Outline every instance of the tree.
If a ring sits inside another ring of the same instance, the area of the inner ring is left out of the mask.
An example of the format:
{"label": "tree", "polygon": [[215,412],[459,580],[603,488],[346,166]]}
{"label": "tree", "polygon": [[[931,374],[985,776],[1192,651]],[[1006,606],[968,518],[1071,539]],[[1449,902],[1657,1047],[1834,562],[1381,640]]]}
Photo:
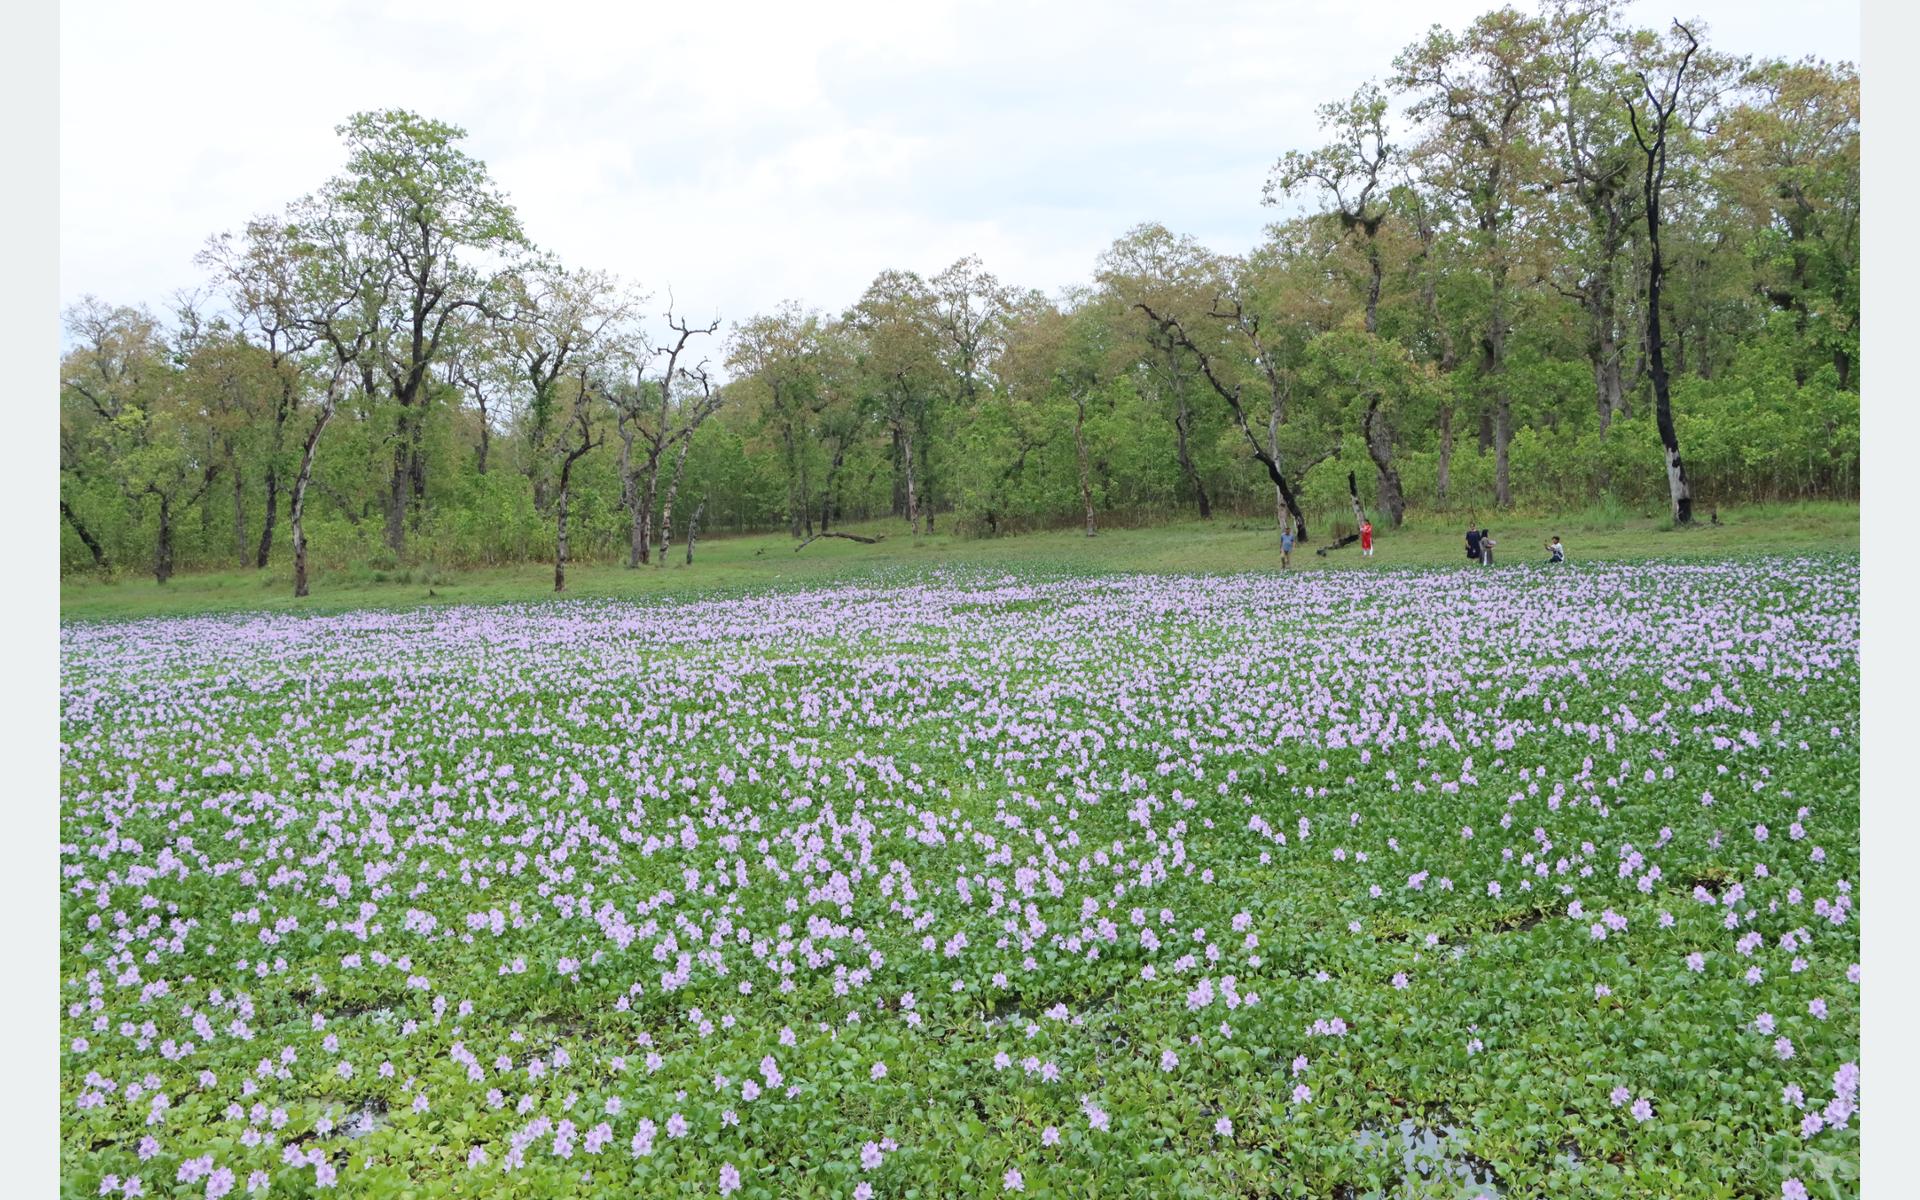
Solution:
{"label": "tree", "polygon": [[1403,347],[1370,333],[1349,328],[1321,334],[1307,348],[1306,386],[1321,390],[1358,410],[1356,420],[1367,452],[1377,471],[1376,502],[1393,528],[1403,524],[1406,504],[1400,476],[1393,462],[1391,426],[1395,416],[1423,397],[1431,384]]}
{"label": "tree", "polygon": [[[940,341],[940,356],[950,376],[947,406],[965,420],[971,416],[984,389],[992,387],[996,359],[1003,350],[1011,291],[986,269],[978,257],[970,255],[956,261],[929,281],[934,303],[934,322]],[[933,457],[926,452],[938,439],[932,424],[940,409],[929,403],[920,407],[921,426],[917,443],[922,447],[924,488],[930,500],[933,495]],[[928,533],[932,533],[936,506],[930,502],[926,511]]]}
{"label": "tree", "polygon": [[1586,352],[1593,371],[1595,411],[1603,435],[1615,418],[1628,412],[1629,400],[1622,376],[1623,338],[1617,297],[1634,219],[1633,155],[1618,97],[1630,39],[1623,22],[1624,0],[1553,0],[1546,17],[1549,61],[1555,78],[1548,95],[1549,135],[1556,141],[1558,182],[1577,202],[1577,213],[1569,221],[1565,267],[1575,278],[1560,290],[1580,303],[1586,319]]}
{"label": "tree", "polygon": [[1358,236],[1368,269],[1365,305],[1365,330],[1375,333],[1384,272],[1379,233],[1391,211],[1388,175],[1397,154],[1389,142],[1387,128],[1388,100],[1378,87],[1370,83],[1362,86],[1347,100],[1319,107],[1320,127],[1335,134],[1333,142],[1313,152],[1288,151],[1272,171],[1262,197],[1269,207],[1310,186],[1317,187],[1329,203],[1325,214],[1350,238]]}
{"label": "tree", "polygon": [[1716,188],[1746,228],[1755,265],[1754,290],[1771,306],[1792,315],[1795,330],[1810,353],[1795,375],[1804,384],[1817,357],[1832,363],[1842,388],[1856,389],[1859,332],[1860,80],[1852,65],[1777,61],[1763,62],[1745,73],[1741,81],[1745,99],[1724,113],[1711,134]]}
{"label": "tree", "polygon": [[[306,198],[212,240],[199,257],[221,294],[152,313],[87,300],[69,310],[59,396],[61,569],[87,572],[150,561],[158,576],[235,559],[263,567],[293,544],[296,593],[308,591],[310,549],[331,561],[357,543],[385,565],[404,554],[457,566],[525,561],[549,554],[561,477],[569,491],[566,563],[620,541],[636,566],[699,526],[744,531],[785,525],[799,543],[891,512],[917,533],[950,514],[963,533],[1131,522],[1192,504],[1204,515],[1272,512],[1282,531],[1358,501],[1383,525],[1428,505],[1673,503],[1677,483],[1723,503],[1855,494],[1859,467],[1859,93],[1852,65],[1728,57],[1629,23],[1620,0],[1544,0],[1426,36],[1396,59],[1392,77],[1320,108],[1324,144],[1280,156],[1263,197],[1305,202],[1243,253],[1219,253],[1152,223],[1128,230],[1098,258],[1095,285],[1046,295],[1007,288],[970,255],[931,276],[885,271],[838,317],[792,302],[731,330],[725,387],[698,362],[709,327],[668,311],[668,338],[648,340],[633,296],[608,272],[566,265],[532,246],[458,129],[400,111],[362,113],[341,126],[346,164]],[[1456,454],[1457,432],[1477,427],[1480,456]],[[583,431],[574,411],[583,374],[593,411]]]}
{"label": "tree", "polygon": [[1172,331],[1179,320],[1195,321],[1223,289],[1219,263],[1192,236],[1176,236],[1159,224],[1144,224],[1129,231],[1103,254],[1096,274],[1101,284],[1123,300],[1126,309],[1156,314],[1136,334],[1148,346],[1147,371],[1170,409],[1175,433],[1176,458],[1203,520],[1212,516],[1212,501],[1193,454],[1195,415],[1188,394],[1191,366],[1188,351]]}
{"label": "tree", "polygon": [[1508,339],[1513,318],[1512,285],[1522,235],[1539,176],[1538,117],[1551,80],[1544,25],[1509,8],[1477,18],[1462,36],[1436,26],[1425,40],[1407,49],[1395,60],[1395,86],[1415,95],[1409,114],[1424,127],[1425,137],[1411,155],[1432,181],[1458,195],[1469,221],[1486,292],[1478,365],[1495,457],[1495,502],[1504,508],[1513,502],[1508,459],[1513,430],[1510,388],[1505,377]]}
{"label": "tree", "polygon": [[[1166,343],[1193,356],[1205,381],[1225,403],[1248,444],[1255,459],[1261,463],[1278,492],[1302,539],[1309,537],[1306,520],[1285,474],[1270,449],[1262,446],[1248,418],[1247,408],[1242,401],[1243,382],[1231,381],[1213,353],[1196,342],[1176,315],[1159,312],[1143,302],[1135,306],[1155,324]],[[1229,317],[1236,325],[1248,318],[1243,308],[1236,305],[1229,312]]]}
{"label": "tree", "polygon": [[304,315],[310,301],[301,295],[300,257],[303,251],[294,231],[285,221],[262,217],[248,223],[240,237],[222,233],[212,238],[196,260],[214,270],[240,323],[243,336],[251,335],[264,352],[272,381],[272,416],[265,432],[262,525],[253,564],[263,570],[270,561],[283,473],[287,430],[298,410],[302,386],[299,359],[313,348],[321,333]]}
{"label": "tree", "polygon": [[923,280],[914,273],[887,269],[877,276],[846,320],[864,339],[861,366],[870,380],[892,438],[899,479],[903,488],[904,514],[915,537],[921,533],[922,506],[916,468],[926,455],[920,436],[931,424],[928,412],[943,377],[935,298]]}
{"label": "tree", "polygon": [[599,271],[566,269],[549,256],[538,255],[498,280],[495,318],[477,310],[473,314],[491,353],[515,379],[523,395],[528,447],[526,470],[532,484],[535,510],[548,512],[550,482],[546,473],[552,463],[546,445],[554,429],[559,390],[576,363],[596,355],[619,328],[634,318],[640,299],[627,293],[615,276]]}
{"label": "tree", "polygon": [[572,471],[577,462],[605,440],[595,440],[592,425],[592,404],[586,371],[582,370],[579,375],[579,384],[569,423],[578,440],[566,449],[560,467],[554,508],[556,521],[555,560],[555,593],[565,590],[565,570],[569,554],[569,521]]}
{"label": "tree", "polygon": [[464,129],[398,109],[358,113],[336,129],[349,149],[346,170],[296,207],[294,225],[308,252],[337,261],[329,274],[341,284],[352,284],[357,328],[366,331],[367,343],[356,359],[365,393],[383,395],[394,408],[391,472],[384,502],[386,543],[395,555],[404,555],[409,508],[424,501],[428,490],[422,438],[434,395],[429,368],[440,358],[451,321],[464,309],[485,308],[494,277],[479,270],[472,260],[504,255],[526,244],[513,207],[493,183],[484,164],[458,148]]}
{"label": "tree", "polygon": [[1442,305],[1442,283],[1451,284],[1457,276],[1442,229],[1451,221],[1440,195],[1413,182],[1395,189],[1395,202],[1402,207],[1416,233],[1418,249],[1407,265],[1418,296],[1418,314],[1408,340],[1421,359],[1433,364],[1446,384],[1439,389],[1435,425],[1435,458],[1436,500],[1444,507],[1450,498],[1455,406],[1452,379],[1459,359],[1452,318]]}
{"label": "tree", "polygon": [[[271,463],[271,446],[260,446],[262,432],[271,436],[271,409],[286,377],[261,350],[222,318],[203,320],[198,309],[199,297],[183,296],[176,299],[176,358],[185,401],[205,429],[217,460],[217,470],[230,484],[233,559],[243,567],[255,563],[246,521],[246,485],[249,461],[266,456]],[[202,507],[202,528],[210,530],[215,515],[210,501]]]}
{"label": "tree", "polygon": [[[1115,355],[1115,325],[1100,297],[1085,289],[1069,290],[1064,310],[1036,292],[1016,299],[1009,309],[1000,376],[1011,399],[1036,412],[1057,403],[1068,409],[1079,514],[1086,537],[1097,536],[1097,526],[1092,457],[1087,426],[1090,407],[1098,402],[1103,375],[1109,371]],[[1030,440],[1045,439],[1048,419],[1038,415],[1028,423],[1040,429]]]}
{"label": "tree", "polygon": [[[707,376],[704,362],[692,370],[680,366],[694,337],[713,335],[721,327],[718,317],[705,327],[690,324],[684,317],[676,317],[670,307],[665,316],[671,335],[656,346],[644,338],[626,355],[635,383],[615,391],[613,401],[618,432],[623,442],[620,463],[624,504],[630,517],[629,569],[651,560],[653,543],[657,540],[654,522],[660,464],[666,452],[687,439],[718,407],[720,395]],[[648,370],[656,361],[664,364],[656,377],[648,379]],[[635,462],[634,443],[640,442],[641,458]],[[690,386],[700,394],[690,399],[685,393]]]}
{"label": "tree", "polygon": [[62,365],[63,390],[86,406],[81,416],[91,449],[107,464],[117,488],[136,512],[150,507],[155,523],[152,574],[163,585],[175,572],[177,519],[206,495],[219,472],[220,458],[214,427],[197,406],[184,374],[193,348],[190,340],[167,346],[158,321],[144,309],[107,306],[89,297],[66,311],[66,327],[75,344]]}
{"label": "tree", "polygon": [[336,355],[322,395],[311,416],[289,499],[289,516],[293,548],[295,598],[303,598],[309,595],[308,543],[304,523],[306,496],[311,482],[319,441],[334,416],[347,381],[353,357]]}
{"label": "tree", "polygon": [[672,516],[684,475],[689,453],[698,430],[720,407],[724,398],[703,365],[690,372],[684,372],[682,377],[690,386],[680,412],[681,428],[672,472],[660,506],[657,543],[658,549],[657,566],[665,567],[672,534]]}
{"label": "tree", "polygon": [[1649,251],[1647,285],[1648,354],[1656,407],[1656,421],[1666,460],[1673,521],[1682,526],[1692,523],[1692,499],[1673,419],[1669,377],[1666,370],[1661,324],[1661,292],[1664,270],[1660,237],[1661,221],[1660,202],[1667,164],[1667,137],[1684,73],[1699,44],[1690,29],[1676,21],[1673,27],[1687,42],[1663,95],[1656,92],[1644,72],[1638,75],[1647,110],[1645,120],[1633,100],[1626,99],[1635,141],[1644,155],[1643,194]]}
{"label": "tree", "polygon": [[771,314],[757,315],[735,328],[729,341],[727,366],[739,379],[757,421],[775,449],[785,479],[787,520],[792,537],[801,538],[803,526],[811,533],[812,492],[810,479],[815,447],[812,421],[819,389],[816,369],[822,334],[819,316],[790,301]]}
{"label": "tree", "polygon": [[158,321],[144,309],[110,306],[90,295],[65,310],[62,322],[74,344],[61,361],[61,514],[86,546],[96,567],[106,567],[109,561],[101,539],[79,512],[89,485],[97,478],[108,478],[124,490],[123,465],[114,454],[114,439],[120,416],[152,393],[165,362]]}

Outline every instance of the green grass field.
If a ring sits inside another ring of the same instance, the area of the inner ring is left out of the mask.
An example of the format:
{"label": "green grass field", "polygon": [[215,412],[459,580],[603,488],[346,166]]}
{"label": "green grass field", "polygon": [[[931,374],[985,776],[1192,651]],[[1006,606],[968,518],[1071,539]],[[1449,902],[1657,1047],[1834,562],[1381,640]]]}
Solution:
{"label": "green grass field", "polygon": [[[947,565],[1072,574],[1148,572],[1208,574],[1278,570],[1278,538],[1270,524],[1221,517],[1214,520],[1105,531],[1090,540],[1076,529],[987,539],[939,535],[913,539],[898,521],[853,527],[864,535],[886,535],[877,546],[825,538],[797,553],[784,533],[703,539],[690,568],[676,545],[666,566],[630,570],[613,562],[570,564],[568,597],[608,598],[727,593],[812,584]],[[61,616],[72,621],[256,610],[340,611],[349,609],[536,600],[553,596],[551,563],[532,563],[464,571],[424,565],[392,570],[316,570],[309,599],[293,600],[290,568],[181,574],[165,585],[131,573],[107,582],[87,575],[62,580]],[[1546,538],[1559,534],[1574,562],[1709,558],[1808,552],[1857,552],[1860,509],[1852,503],[1808,503],[1723,510],[1718,524],[1673,531],[1663,519],[1574,514],[1557,517],[1480,518],[1497,536],[1497,569],[1537,564]],[[1386,570],[1402,566],[1464,566],[1464,518],[1413,518],[1403,530],[1381,532],[1375,559],[1363,561],[1353,545],[1322,558],[1303,547],[1293,557],[1295,570]]]}

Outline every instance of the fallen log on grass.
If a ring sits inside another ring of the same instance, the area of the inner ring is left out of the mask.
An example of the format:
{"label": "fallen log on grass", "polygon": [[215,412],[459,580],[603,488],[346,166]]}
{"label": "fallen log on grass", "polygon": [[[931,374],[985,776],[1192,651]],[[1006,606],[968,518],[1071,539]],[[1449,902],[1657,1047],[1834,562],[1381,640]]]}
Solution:
{"label": "fallen log on grass", "polygon": [[813,542],[822,538],[840,538],[866,544],[874,544],[884,539],[884,535],[877,537],[871,537],[835,531],[831,531],[811,535],[794,548],[797,553]]}
{"label": "fallen log on grass", "polygon": [[1359,541],[1360,535],[1356,533],[1341,538],[1330,545],[1317,548],[1316,552],[1317,556],[1325,557],[1330,551],[1342,548]]}

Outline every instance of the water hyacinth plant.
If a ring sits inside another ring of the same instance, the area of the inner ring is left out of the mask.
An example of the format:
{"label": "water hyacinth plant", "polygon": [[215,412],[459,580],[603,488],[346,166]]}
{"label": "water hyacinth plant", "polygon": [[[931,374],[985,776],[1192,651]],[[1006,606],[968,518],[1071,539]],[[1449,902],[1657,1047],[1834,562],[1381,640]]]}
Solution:
{"label": "water hyacinth plant", "polygon": [[587,602],[316,616],[244,616],[68,626],[62,632],[62,1185],[70,1196],[736,1196],[740,1197],[1410,1195],[1685,1197],[1855,1195],[1862,1099],[1859,1053],[1858,571],[1855,559],[1802,558],[1534,571],[1058,578],[952,573],[684,603]]}

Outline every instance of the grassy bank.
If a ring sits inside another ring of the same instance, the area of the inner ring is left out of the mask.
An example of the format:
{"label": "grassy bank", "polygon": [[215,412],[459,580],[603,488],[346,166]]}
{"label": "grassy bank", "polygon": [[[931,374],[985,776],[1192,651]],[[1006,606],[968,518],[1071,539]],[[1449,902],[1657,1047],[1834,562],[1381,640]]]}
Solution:
{"label": "grassy bank", "polygon": [[[1215,573],[1278,570],[1278,539],[1270,524],[1220,519],[1104,532],[1091,539],[1074,530],[982,539],[938,535],[913,539],[897,521],[853,530],[885,539],[871,546],[840,539],[821,539],[798,551],[784,533],[703,540],[690,567],[676,545],[666,566],[630,570],[613,563],[577,563],[568,567],[569,598],[642,597],[804,585],[876,572],[911,571],[947,565],[1095,572]],[[182,574],[163,586],[144,576],[110,580],[78,576],[61,581],[62,619],[87,620],[252,610],[333,611],[356,608],[539,600],[553,596],[551,563],[459,570],[423,566],[383,571],[356,569],[315,573],[309,599],[293,600],[289,568]],[[1718,523],[1674,531],[1661,520],[1592,513],[1543,518],[1482,518],[1497,538],[1500,566],[1531,565],[1544,558],[1543,542],[1558,533],[1573,561],[1716,557],[1815,551],[1858,551],[1860,510],[1854,504],[1795,504],[1721,511]],[[1355,545],[1318,557],[1310,547],[1295,551],[1292,562],[1297,570],[1384,570],[1401,566],[1464,566],[1464,520],[1417,518],[1401,530],[1380,532],[1375,558],[1362,560]]]}

